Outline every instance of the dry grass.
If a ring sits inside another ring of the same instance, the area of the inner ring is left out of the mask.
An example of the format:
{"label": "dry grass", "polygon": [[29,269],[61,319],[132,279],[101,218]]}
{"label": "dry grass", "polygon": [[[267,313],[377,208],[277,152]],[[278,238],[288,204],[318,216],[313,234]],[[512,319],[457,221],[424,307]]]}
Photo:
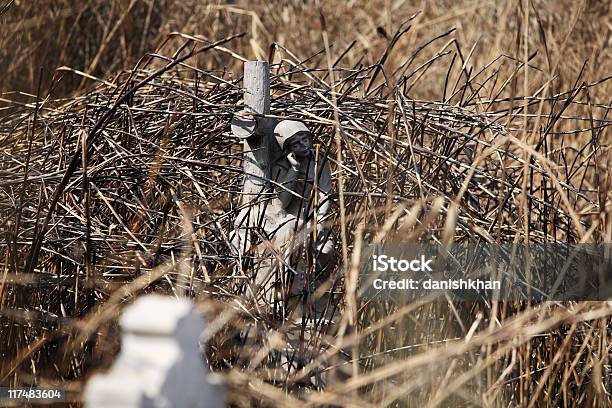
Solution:
{"label": "dry grass", "polygon": [[[377,63],[398,27],[413,17],[410,30],[399,40],[385,62],[387,70],[396,70],[419,45],[451,28],[455,29],[446,48],[456,52],[458,44],[464,49],[464,56],[475,72],[501,55],[508,56],[500,68],[501,77],[506,77],[525,56],[535,54],[530,62],[535,69],[529,71],[528,95],[534,93],[545,80],[555,77],[548,94],[560,92],[572,86],[585,61],[589,62],[584,78],[589,83],[610,75],[610,38],[612,19],[609,3],[593,1],[530,1],[526,9],[524,1],[460,1],[411,2],[386,0],[338,2],[322,1],[320,6],[300,1],[289,1],[271,5],[264,3],[227,5],[221,2],[157,0],[131,1],[126,0],[73,2],[44,0],[35,2],[16,1],[1,16],[4,34],[0,40],[0,62],[4,69],[0,89],[36,93],[40,67],[44,70],[43,89],[47,89],[57,67],[66,66],[101,77],[135,64],[145,52],[153,51],[172,32],[181,32],[214,39],[245,30],[249,35],[235,42],[232,49],[248,59],[268,59],[270,44],[276,42],[286,47],[303,60],[324,49],[321,33],[321,14],[326,16],[333,61],[341,56],[340,66],[370,65]],[[429,68],[426,79],[414,91],[415,97],[429,99],[440,98],[441,85],[446,75],[445,63]],[[197,66],[240,72],[241,63],[225,54],[198,56]],[[87,82],[65,74],[54,95],[72,93]],[[320,54],[311,60],[314,64],[325,62],[325,54]],[[415,67],[428,59],[424,54],[414,62]],[[597,95],[606,99],[609,95],[604,87]],[[522,91],[523,70],[518,75]],[[454,54],[446,56],[447,65]],[[445,41],[435,45],[440,50]]]}
{"label": "dry grass", "polygon": [[[24,92],[1,94],[0,162],[0,306],[0,385],[58,385],[68,388],[76,402],[85,377],[109,364],[118,347],[115,316],[136,295],[152,291],[194,297],[210,322],[208,362],[226,376],[233,405],[446,406],[609,406],[612,400],[612,302],[554,302],[532,305],[509,302],[424,302],[401,305],[364,302],[356,293],[352,261],[365,243],[399,240],[407,242],[563,242],[612,243],[612,184],[610,144],[610,4],[589,2],[462,2],[411,4],[387,1],[353,4],[287,2],[277,6],[203,5],[198,2],[88,2],[71,7],[69,2],[13,3],[0,17],[7,32],[2,49],[2,89]],[[349,258],[330,275],[327,302],[334,310],[334,326],[302,327],[309,349],[317,350],[310,363],[279,378],[270,350],[283,350],[295,329],[258,308],[246,289],[253,269],[230,253],[227,242],[240,194],[241,149],[228,128],[232,113],[241,108],[241,61],[255,58],[270,59],[272,66],[272,116],[302,118],[314,132],[320,153],[330,157],[339,204],[348,216],[342,223],[340,207],[334,208],[332,225],[340,237],[344,229]],[[312,374],[326,378],[325,387],[303,384]],[[212,47],[209,43],[241,31],[247,34]]]}

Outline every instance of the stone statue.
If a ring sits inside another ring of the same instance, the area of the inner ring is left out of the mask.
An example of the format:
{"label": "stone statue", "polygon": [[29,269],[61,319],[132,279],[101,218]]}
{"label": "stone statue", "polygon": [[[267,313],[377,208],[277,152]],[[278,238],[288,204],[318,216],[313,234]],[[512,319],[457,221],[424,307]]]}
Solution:
{"label": "stone statue", "polygon": [[[328,162],[324,156],[315,154],[312,134],[303,122],[292,120],[283,120],[268,128],[274,131],[262,129],[256,120],[251,121],[246,125],[236,119],[233,123],[234,133],[248,129],[248,133],[260,137],[259,146],[265,146],[268,155],[255,161],[270,180],[268,187],[258,187],[261,192],[257,197],[257,204],[242,209],[235,222],[235,230],[230,234],[232,245],[241,255],[251,248],[250,229],[257,228],[263,237],[268,240],[283,261],[280,266],[276,256],[261,260],[256,268],[256,281],[264,293],[268,303],[272,300],[271,293],[276,284],[274,276],[277,270],[289,264],[291,256],[301,251],[308,251],[317,261],[317,270],[323,270],[333,259],[335,240],[328,225],[331,202],[331,176]],[[303,289],[304,271],[298,271],[297,282],[293,286],[291,292]],[[254,194],[245,187],[245,194]]]}
{"label": "stone statue", "polygon": [[[289,241],[295,242],[298,235],[305,238],[312,233],[316,234],[314,249],[323,262],[327,262],[334,248],[334,242],[329,229],[325,226],[329,213],[330,206],[331,176],[328,163],[323,157],[316,158],[312,147],[312,135],[309,130],[302,122],[291,120],[285,120],[278,123],[274,129],[274,137],[280,149],[272,149],[273,158],[271,169],[271,178],[285,216],[278,220],[278,225],[274,235],[275,242],[285,245]],[[301,244],[306,240],[301,238],[297,244]]]}

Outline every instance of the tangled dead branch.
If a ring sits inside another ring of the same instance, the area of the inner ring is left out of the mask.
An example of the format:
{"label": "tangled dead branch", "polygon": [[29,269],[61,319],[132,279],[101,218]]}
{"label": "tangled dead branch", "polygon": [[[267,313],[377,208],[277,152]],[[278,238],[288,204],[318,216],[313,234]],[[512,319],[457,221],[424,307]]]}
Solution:
{"label": "tangled dead branch", "polygon": [[[103,81],[85,95],[64,101],[40,96],[27,103],[6,103],[0,130],[0,221],[4,238],[0,243],[0,262],[4,275],[0,297],[5,304],[33,310],[44,331],[66,326],[65,318],[79,316],[110,295],[117,286],[146,275],[163,264],[189,265],[172,269],[147,288],[236,301],[253,322],[259,320],[242,301],[245,274],[235,273],[249,268],[230,251],[228,237],[238,210],[242,174],[240,145],[229,129],[232,114],[242,108],[241,76],[232,73],[204,70],[188,65],[192,51],[170,57],[152,55],[151,61],[164,61],[163,68],[138,68]],[[332,228],[348,231],[346,246],[351,250],[358,241],[400,234],[403,240],[457,241],[604,242],[609,239],[610,199],[609,104],[589,100],[589,89],[604,85],[576,80],[576,86],[564,93],[514,96],[512,77],[499,86],[494,63],[474,75],[461,71],[454,73],[455,85],[445,84],[443,100],[429,101],[411,99],[410,88],[418,87],[422,66],[410,71],[410,57],[394,78],[381,76],[381,64],[333,69],[333,84],[328,67],[310,66],[279,47],[281,57],[271,68],[271,117],[302,119],[313,132],[318,150],[330,160],[335,184],[342,182],[342,203],[348,216],[343,226],[337,205],[333,211]],[[12,338],[6,349],[20,350],[40,329],[32,328],[27,336]],[[393,313],[361,307],[362,320]],[[80,378],[82,368],[64,368],[61,377]],[[354,378],[342,390],[351,391],[367,381]],[[218,348],[214,359],[220,367],[229,361]],[[194,48],[201,51],[219,49],[223,41]],[[313,340],[328,347],[331,340],[322,336]],[[341,139],[339,156],[334,138],[337,131]],[[444,55],[438,54],[430,60],[433,65]],[[186,218],[192,222],[189,230],[182,223]],[[20,325],[25,324],[19,316],[11,317]],[[343,287],[336,280],[333,291]],[[236,373],[236,383],[245,380]],[[375,358],[363,357],[371,365]],[[339,272],[349,265],[337,265]]]}

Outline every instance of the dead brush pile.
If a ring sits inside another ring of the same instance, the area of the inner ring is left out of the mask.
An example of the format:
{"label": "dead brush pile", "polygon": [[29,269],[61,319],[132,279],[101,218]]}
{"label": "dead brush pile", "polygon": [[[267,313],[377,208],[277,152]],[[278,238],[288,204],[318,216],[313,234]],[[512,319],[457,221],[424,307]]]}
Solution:
{"label": "dead brush pile", "polygon": [[[315,143],[331,162],[336,200],[333,222],[340,258],[332,287],[341,329],[333,332],[315,327],[310,340],[322,357],[280,380],[269,381],[264,355],[282,339],[283,327],[256,312],[246,295],[250,271],[229,251],[228,238],[236,216],[242,181],[241,149],[229,126],[232,114],[242,108],[241,73],[191,67],[189,58],[198,52],[232,54],[230,38],[213,44],[193,38],[175,55],[152,55],[135,69],[99,81],[91,91],[69,100],[54,100],[49,94],[3,106],[0,128],[0,220],[3,238],[0,242],[1,353],[0,384],[64,385],[77,394],[90,369],[107,365],[117,347],[114,319],[122,304],[142,292],[155,291],[196,297],[217,330],[210,334],[209,363],[226,375],[234,405],[291,403],[357,405],[430,404],[528,405],[530,400],[553,406],[605,405],[611,402],[610,360],[612,303],[550,303],[538,305],[430,302],[400,306],[362,304],[350,284],[351,255],[373,239],[445,242],[612,242],[609,102],[590,99],[592,89],[608,86],[607,80],[589,83],[578,77],[573,88],[553,95],[545,85],[534,95],[520,95],[517,75],[526,65],[517,62],[513,75],[500,79],[497,60],[479,70],[468,69],[467,53],[456,52],[438,101],[413,100],[411,93],[430,66],[440,63],[449,52],[432,53],[427,62],[414,67],[412,55],[396,72],[384,72],[384,56],[378,64],[343,68],[309,64],[277,45],[271,69],[271,117],[303,119],[315,136]],[[300,381],[311,370],[329,370],[334,363],[350,370],[309,393]],[[245,348],[238,331],[254,322],[268,338]]]}

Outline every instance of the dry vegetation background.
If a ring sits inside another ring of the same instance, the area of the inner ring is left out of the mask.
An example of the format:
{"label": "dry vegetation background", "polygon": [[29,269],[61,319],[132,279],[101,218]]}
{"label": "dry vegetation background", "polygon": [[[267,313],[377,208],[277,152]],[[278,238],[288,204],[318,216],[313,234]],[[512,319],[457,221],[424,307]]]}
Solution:
{"label": "dry vegetation background", "polygon": [[[538,305],[434,302],[398,306],[359,304],[349,273],[336,283],[341,289],[340,333],[322,331],[315,344],[325,351],[319,364],[349,367],[324,388],[304,387],[298,373],[283,380],[269,380],[261,351],[276,347],[271,340],[246,347],[234,343],[241,326],[258,319],[231,306],[242,301],[240,310],[253,309],[225,276],[231,262],[219,237],[231,227],[230,217],[210,227],[211,214],[231,214],[240,180],[236,140],[228,140],[228,122],[241,101],[239,85],[243,59],[265,59],[274,64],[272,113],[284,116],[305,116],[318,135],[317,143],[336,152],[334,108],[319,96],[331,97],[328,59],[336,64],[335,87],[343,125],[344,180],[333,179],[349,193],[372,192],[367,198],[348,194],[345,203],[348,220],[334,219],[336,229],[346,229],[349,255],[364,242],[388,239],[461,241],[494,239],[511,241],[612,243],[612,183],[610,141],[612,9],[608,1],[298,1],[280,2],[128,1],[1,1],[0,6],[0,144],[2,151],[0,213],[2,240],[0,266],[0,385],[32,384],[65,386],[77,402],[84,378],[109,363],[119,347],[113,318],[135,294],[149,291],[186,292],[198,299],[200,310],[224,328],[210,338],[209,363],[226,375],[234,405],[453,406],[611,406],[612,302],[551,302]],[[84,210],[83,173],[75,173],[61,198],[38,264],[29,262],[41,219],[70,159],[80,148],[82,130],[91,131],[105,104],[112,105],[123,90],[187,51],[240,32],[247,34],[222,45],[225,50],[195,54],[182,68],[163,73],[136,92],[126,104],[137,109],[111,115],[88,164],[96,173],[90,214]],[[91,267],[79,244],[85,224],[92,229],[92,239],[105,239],[106,263]],[[185,251],[182,218],[192,219],[195,236],[205,242],[203,257],[220,255],[203,266],[202,254]],[[181,288],[182,262],[168,266],[159,259],[170,254],[186,258],[193,281]],[[283,327],[261,321],[262,338],[282,339]],[[483,139],[465,150],[448,141],[449,135],[461,139],[472,133]],[[143,157],[106,167],[101,165],[126,152],[139,152]],[[470,182],[467,170],[482,153],[481,172]],[[44,286],[38,273],[65,283]],[[133,210],[140,205],[152,212],[145,217]],[[115,139],[116,135],[136,134],[140,139]],[[413,154],[413,141],[420,140],[420,150]],[[32,180],[20,184],[29,170]],[[408,174],[408,184],[396,181]]]}
{"label": "dry vegetation background", "polygon": [[[386,62],[390,69],[398,67],[422,43],[454,27],[453,37],[468,53],[474,45],[470,66],[482,67],[502,55],[519,60],[525,52],[538,54],[529,62],[540,69],[531,71],[528,94],[538,89],[544,80],[559,75],[549,92],[564,90],[573,84],[585,61],[589,63],[584,80],[591,82],[610,76],[610,34],[612,19],[609,1],[535,1],[528,4],[529,29],[525,31],[526,4],[520,1],[371,1],[321,2],[317,4],[300,1],[278,2],[256,2],[229,4],[200,1],[44,1],[5,1],[7,9],[3,14],[0,59],[3,69],[0,90],[36,93],[40,67],[44,70],[43,90],[49,85],[56,68],[67,66],[95,76],[106,77],[133,66],[145,53],[154,51],[173,31],[196,35],[212,40],[245,30],[249,34],[235,43],[232,49],[247,59],[267,59],[272,42],[279,43],[301,58],[307,58],[323,50],[320,14],[326,15],[328,35],[333,45],[333,54],[336,58],[355,40],[355,44],[342,59],[342,66],[377,63],[389,41],[401,23],[420,13],[413,21],[411,30],[401,38]],[[416,98],[437,99],[446,73],[445,66],[435,66],[413,94]],[[197,66],[240,72],[240,62],[230,57],[204,56],[199,57]],[[87,85],[86,81],[66,75],[56,91],[58,95],[68,95]],[[609,95],[609,86],[598,89],[604,98]],[[513,64],[507,61],[505,70],[513,70]]]}

